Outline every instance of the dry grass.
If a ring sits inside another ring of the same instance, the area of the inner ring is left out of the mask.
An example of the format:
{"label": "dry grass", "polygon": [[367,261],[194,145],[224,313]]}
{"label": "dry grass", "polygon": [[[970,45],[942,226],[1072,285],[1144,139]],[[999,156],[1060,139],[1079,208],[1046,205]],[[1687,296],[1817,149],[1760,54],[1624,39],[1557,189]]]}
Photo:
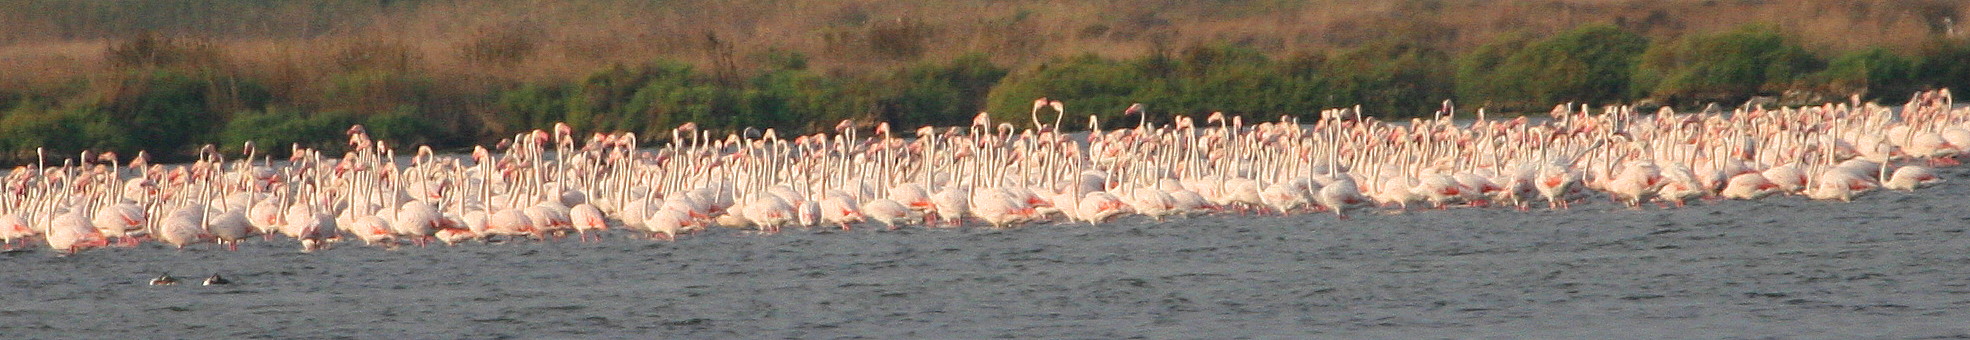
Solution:
{"label": "dry grass", "polygon": [[1231,42],[1282,55],[1348,47],[1394,34],[1419,39],[1452,51],[1470,49],[1504,33],[1545,34],[1588,23],[1614,23],[1658,39],[1758,22],[1774,23],[1815,51],[1826,54],[1878,45],[1906,51],[1944,30],[1943,20],[1965,17],[1967,5],[1947,0],[1419,0],[1017,1],[761,0],[599,1],[483,0],[402,1],[385,8],[368,1],[327,0],[275,2],[236,0],[163,0],[136,2],[25,0],[0,5],[0,57],[0,92],[34,89],[104,70],[103,47],[147,30],[214,43],[229,66],[266,79],[276,91],[312,91],[327,74],[346,71],[353,60],[428,75],[443,83],[466,86],[577,78],[603,66],[669,58],[705,67],[749,68],[752,56],[773,49],[809,55],[812,67],[839,74],[874,73],[921,60],[943,60],[967,53],[985,52],[998,63],[1017,67],[1060,56],[1091,53],[1112,57],[1136,57],[1162,47],[1178,47],[1205,42]]}

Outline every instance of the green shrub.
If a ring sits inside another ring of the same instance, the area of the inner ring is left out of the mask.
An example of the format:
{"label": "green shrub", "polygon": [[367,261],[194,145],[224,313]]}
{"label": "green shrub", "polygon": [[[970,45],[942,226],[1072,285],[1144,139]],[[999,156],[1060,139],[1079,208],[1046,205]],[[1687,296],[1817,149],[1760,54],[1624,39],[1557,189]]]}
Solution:
{"label": "green shrub", "polygon": [[[1066,102],[1076,129],[1085,126],[1081,117],[1091,113],[1107,121],[1140,121],[1141,117],[1121,117],[1131,103],[1145,103],[1153,122],[1167,124],[1172,115],[1202,115],[1218,111],[1267,121],[1279,115],[1306,116],[1325,108],[1360,104],[1383,115],[1409,116],[1426,112],[1452,92],[1447,53],[1391,39],[1326,55],[1304,55],[1274,62],[1259,51],[1235,45],[1206,45],[1189,47],[1173,56],[1155,54],[1134,60],[1116,61],[1089,56],[1057,60],[1008,76],[989,96],[995,120],[1023,122],[1034,98],[1045,97]],[[1133,127],[1139,122],[1120,122],[1105,127]]]}
{"label": "green shrub", "polygon": [[1310,111],[1292,102],[1279,101],[1288,89],[1283,78],[1264,54],[1256,50],[1233,45],[1219,44],[1192,47],[1182,50],[1174,65],[1167,65],[1155,58],[1143,58],[1136,63],[1147,72],[1153,67],[1175,66],[1173,76],[1152,84],[1139,101],[1150,107],[1151,119],[1166,121],[1170,115],[1205,114],[1216,111],[1238,114],[1262,115]]}
{"label": "green shrub", "polygon": [[1141,68],[1131,64],[1104,59],[1093,55],[1083,56],[1059,59],[1043,63],[1034,68],[1008,75],[1004,81],[987,95],[991,115],[996,122],[1010,122],[1023,127],[1031,124],[1028,116],[1034,99],[1044,97],[1063,101],[1070,118],[1063,121],[1063,125],[1079,128],[1084,127],[1086,115],[1093,114],[1108,122],[1104,128],[1133,125],[1116,125],[1115,121],[1130,104],[1154,97],[1149,92],[1154,81]]}
{"label": "green shrub", "polygon": [[1458,98],[1472,104],[1495,109],[1522,109],[1530,105],[1544,105],[1547,103],[1535,103],[1530,101],[1527,89],[1520,85],[1533,81],[1527,74],[1502,72],[1509,60],[1524,50],[1531,40],[1523,35],[1509,35],[1495,40],[1479,47],[1456,58],[1455,92]]}
{"label": "green shrub", "polygon": [[689,65],[673,62],[658,62],[645,66],[644,72],[649,72],[650,76],[630,96],[628,101],[623,104],[624,114],[641,116],[648,122],[640,128],[645,136],[668,136],[667,131],[687,122],[697,122],[707,128],[728,126],[730,117],[719,117],[720,113],[731,114],[737,98],[729,91],[718,87],[693,70]]}
{"label": "green shrub", "polygon": [[367,131],[373,138],[392,142],[395,149],[406,150],[416,146],[429,144],[434,140],[440,140],[445,137],[429,120],[422,118],[416,108],[411,106],[401,106],[393,110],[385,113],[368,115],[360,118],[360,122],[364,125]]}
{"label": "green shrub", "polygon": [[739,115],[751,119],[731,127],[753,126],[778,128],[786,132],[816,131],[831,128],[840,120],[865,118],[875,104],[875,99],[866,93],[850,93],[845,80],[822,76],[811,72],[798,70],[780,70],[762,74],[751,81],[752,89],[745,92],[745,105]]}
{"label": "green shrub", "polygon": [[398,106],[424,104],[433,102],[434,96],[433,92],[434,82],[430,78],[379,68],[367,68],[350,72],[334,74],[329,77],[322,110],[346,110],[361,113],[377,113],[395,110]]}
{"label": "green shrub", "polygon": [[1426,116],[1438,108],[1442,100],[1448,98],[1452,93],[1450,58],[1446,52],[1428,46],[1404,40],[1383,39],[1356,48],[1341,50],[1329,58],[1326,68],[1332,72],[1331,78],[1335,93],[1342,105],[1348,102],[1358,103],[1369,115],[1385,117],[1401,117]]}
{"label": "green shrub", "polygon": [[1495,109],[1528,110],[1560,102],[1605,103],[1627,99],[1637,56],[1648,48],[1648,41],[1639,35],[1608,25],[1594,25],[1574,29],[1549,38],[1529,43],[1510,38],[1481,48],[1458,59],[1458,86],[1460,98],[1489,104]]}
{"label": "green shrub", "polygon": [[991,63],[983,54],[969,54],[942,64],[920,64],[902,69],[889,84],[889,92],[882,96],[878,118],[893,122],[899,128],[929,125],[950,126],[967,124],[972,116],[984,110],[987,96],[991,89],[1007,76],[1010,71]]}
{"label": "green shrub", "polygon": [[[238,154],[244,142],[251,141],[258,145],[263,155],[288,156],[286,152],[293,145],[298,144],[303,147],[319,149],[331,157],[339,157],[341,152],[346,150],[346,137],[344,133],[350,126],[363,122],[354,115],[343,111],[320,112],[308,114],[289,108],[271,108],[264,110],[254,110],[235,113],[232,120],[225,123],[217,140],[224,151]],[[377,133],[378,129],[371,127],[370,132]]]}
{"label": "green shrub", "polygon": [[1936,39],[1924,45],[1920,52],[1919,61],[1915,67],[1914,76],[1919,83],[1928,87],[1951,88],[1961,92],[1970,88],[1970,40],[1956,39]]}
{"label": "green shrub", "polygon": [[663,74],[648,67],[639,67],[635,68],[617,65],[591,74],[575,85],[564,102],[566,107],[564,120],[574,128],[582,130],[625,130],[636,131],[642,129],[647,122],[644,115],[626,111],[623,106],[628,103],[635,91],[654,78]]}
{"label": "green shrub", "polygon": [[1859,94],[1870,100],[1880,99],[1884,97],[1896,97],[1907,96],[1916,85],[1913,77],[1914,63],[1906,58],[1882,48],[1871,48],[1842,55],[1831,60],[1825,70],[1818,74],[1815,80],[1833,94],[1840,95]]}
{"label": "green shrub", "polygon": [[213,111],[224,108],[217,99],[221,97],[211,73],[191,73],[167,69],[125,72],[112,81],[116,82],[103,97],[98,106],[109,120],[105,123],[123,126],[129,137],[162,160],[174,160],[189,154],[197,142],[208,139],[222,117]]}
{"label": "green shrub", "polygon": [[60,160],[87,147],[84,143],[92,142],[83,139],[78,117],[71,111],[56,110],[28,103],[6,110],[0,120],[0,149],[5,152],[4,158],[11,163],[26,163],[35,161],[37,148],[45,148],[51,160]]}
{"label": "green shrub", "polygon": [[494,125],[487,129],[496,136],[508,135],[532,129],[549,127],[553,122],[566,120],[567,100],[567,89],[561,86],[546,86],[534,84],[522,84],[515,88],[498,92],[494,105],[497,111]]}
{"label": "green shrub", "polygon": [[1694,104],[1701,101],[1739,102],[1753,95],[1775,93],[1791,87],[1794,80],[1819,68],[1820,62],[1802,48],[1779,33],[1774,26],[1753,25],[1726,32],[1689,36],[1671,43],[1652,46],[1643,55],[1635,75],[1634,90],[1647,92],[1651,97],[1665,100],[1672,104]]}

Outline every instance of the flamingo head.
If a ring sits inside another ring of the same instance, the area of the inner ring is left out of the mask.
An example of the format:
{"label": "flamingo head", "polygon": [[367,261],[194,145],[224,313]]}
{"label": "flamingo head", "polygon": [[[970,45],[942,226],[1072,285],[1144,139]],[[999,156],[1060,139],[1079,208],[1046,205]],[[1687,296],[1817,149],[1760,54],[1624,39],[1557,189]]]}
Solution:
{"label": "flamingo head", "polygon": [[531,132],[531,134],[533,145],[545,145],[551,140],[551,136],[545,131],[536,129]]}
{"label": "flamingo head", "polygon": [[553,128],[554,136],[558,138],[565,138],[573,136],[573,131],[572,127],[564,122],[556,122]]}
{"label": "flamingo head", "polygon": [[482,146],[474,146],[474,149],[471,154],[471,159],[478,163],[484,163],[490,159],[490,153],[487,149]]}

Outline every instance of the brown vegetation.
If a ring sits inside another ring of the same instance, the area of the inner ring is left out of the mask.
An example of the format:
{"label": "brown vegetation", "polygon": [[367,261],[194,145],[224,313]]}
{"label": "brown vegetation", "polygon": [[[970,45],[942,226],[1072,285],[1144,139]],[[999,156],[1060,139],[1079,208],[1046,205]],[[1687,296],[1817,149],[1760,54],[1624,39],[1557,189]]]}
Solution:
{"label": "brown vegetation", "polygon": [[[778,50],[804,52],[816,69],[851,73],[890,69],[918,60],[947,60],[969,53],[986,53],[996,63],[1014,68],[1054,57],[1091,53],[1110,58],[1136,58],[1158,47],[1230,42],[1279,56],[1351,47],[1392,34],[1414,36],[1449,52],[1471,49],[1504,34],[1546,35],[1584,24],[1612,24],[1657,39],[1730,28],[1749,22],[1768,22],[1799,38],[1808,49],[1827,54],[1881,45],[1894,50],[1914,49],[1952,20],[1964,17],[1966,6],[1949,0],[1557,0],[1535,1],[1450,0],[1000,1],[745,1],[723,0],[651,1],[379,1],[311,0],[275,2],[235,0],[159,0],[135,2],[20,0],[0,6],[0,57],[9,70],[0,84],[11,87],[58,82],[82,70],[100,69],[105,42],[150,33],[207,41],[239,67],[271,73],[289,67],[320,74],[346,68],[353,54],[366,63],[372,53],[392,54],[396,63],[448,80],[568,80],[612,64],[633,64],[661,58],[714,67],[723,52],[743,56]],[[754,61],[738,58],[738,69],[748,69]]]}

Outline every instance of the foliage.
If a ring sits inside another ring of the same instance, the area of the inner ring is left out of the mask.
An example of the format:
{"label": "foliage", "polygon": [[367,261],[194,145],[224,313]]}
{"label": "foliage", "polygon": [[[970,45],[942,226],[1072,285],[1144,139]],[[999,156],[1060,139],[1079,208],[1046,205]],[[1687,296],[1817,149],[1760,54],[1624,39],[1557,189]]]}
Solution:
{"label": "foliage", "polygon": [[[122,126],[122,130],[131,140],[140,141],[157,156],[167,159],[192,151],[190,145],[207,139],[216,127],[212,122],[223,121],[221,116],[213,112],[233,106],[224,100],[229,90],[220,88],[220,76],[207,72],[197,73],[161,69],[126,73],[110,81],[115,82],[94,106],[115,123]],[[118,151],[133,152],[134,145],[117,147]]]}
{"label": "foliage", "polygon": [[1925,45],[1920,51],[1913,77],[1917,80],[1917,84],[1930,87],[1961,89],[1970,88],[1970,40],[1959,39],[1936,39]]}
{"label": "foliage", "polygon": [[1908,59],[1885,49],[1875,48],[1848,53],[1832,59],[1824,70],[1817,74],[1815,82],[1821,84],[1832,94],[1859,94],[1870,100],[1879,99],[1885,96],[1907,96],[1914,84],[1913,73],[1914,63]]}
{"label": "foliage", "polygon": [[1637,34],[1608,25],[1593,25],[1579,28],[1545,39],[1528,43],[1520,39],[1505,39],[1458,58],[1458,92],[1462,99],[1490,104],[1494,109],[1526,110],[1561,102],[1608,103],[1626,99],[1636,59],[1648,46],[1647,39]]}
{"label": "foliage", "polygon": [[941,64],[919,64],[899,71],[890,83],[887,96],[878,101],[878,118],[891,122],[899,128],[929,125],[940,126],[954,126],[969,123],[967,119],[985,109],[988,92],[1009,74],[1009,70],[991,63],[987,56],[980,54],[969,54]]}
{"label": "foliage", "polygon": [[226,122],[218,138],[221,149],[230,152],[240,152],[244,142],[252,141],[264,155],[288,156],[283,153],[292,146],[298,145],[302,147],[319,149],[333,157],[346,149],[344,132],[352,125],[361,121],[353,115],[342,111],[319,112],[311,114],[288,108],[270,108],[265,110],[253,110],[236,112],[233,119]]}
{"label": "foliage", "polygon": [[80,151],[91,149],[133,150],[141,145],[122,130],[125,125],[119,124],[102,112],[89,107],[50,108],[32,104],[23,104],[4,112],[0,119],[0,153],[0,158],[15,163],[27,163],[37,161],[37,151],[43,151],[48,160],[55,162],[74,157]]}
{"label": "foliage", "polygon": [[428,78],[380,68],[366,68],[350,72],[331,75],[321,110],[346,110],[364,113],[377,113],[395,110],[401,105],[432,103],[434,82]]}
{"label": "foliage", "polygon": [[[434,139],[446,137],[427,120],[422,118],[420,113],[415,107],[403,106],[384,113],[367,115],[361,118],[359,122],[364,125],[368,133],[374,138],[391,142],[396,149],[408,149],[419,145],[430,144]],[[336,134],[329,134],[328,137],[341,137]],[[331,112],[327,115],[335,116],[335,112]]]}
{"label": "foliage", "polygon": [[1362,47],[1339,52],[1330,59],[1326,68],[1333,73],[1333,90],[1342,103],[1359,103],[1370,115],[1401,117],[1424,115],[1439,107],[1438,101],[1451,95],[1450,58],[1446,52],[1404,40],[1391,39],[1374,42]]}
{"label": "foliage", "polygon": [[[1152,79],[1139,66],[1091,55],[1084,55],[1040,64],[1034,68],[1010,74],[1001,84],[990,91],[987,97],[992,118],[999,122],[1030,122],[1019,126],[1031,125],[1029,115],[1034,99],[1044,97],[1065,102],[1065,110],[1075,117],[1093,115],[1112,122],[1133,102],[1149,98]],[[1079,127],[1080,122],[1067,121],[1062,124]],[[1111,123],[1109,127],[1118,126]]]}
{"label": "foliage", "polygon": [[1455,92],[1459,98],[1484,106],[1500,108],[1509,108],[1525,106],[1530,100],[1525,88],[1516,86],[1533,80],[1529,75],[1499,71],[1507,61],[1524,50],[1530,39],[1523,35],[1509,35],[1479,47],[1455,59],[1456,68],[1455,81]]}
{"label": "foliage", "polygon": [[1803,48],[1781,34],[1774,26],[1752,25],[1725,32],[1689,36],[1670,43],[1651,46],[1643,55],[1635,77],[1634,89],[1645,92],[1649,96],[1674,103],[1695,104],[1689,101],[1714,101],[1737,102],[1754,95],[1776,93],[1792,85],[1794,80],[1817,69],[1821,62]]}

